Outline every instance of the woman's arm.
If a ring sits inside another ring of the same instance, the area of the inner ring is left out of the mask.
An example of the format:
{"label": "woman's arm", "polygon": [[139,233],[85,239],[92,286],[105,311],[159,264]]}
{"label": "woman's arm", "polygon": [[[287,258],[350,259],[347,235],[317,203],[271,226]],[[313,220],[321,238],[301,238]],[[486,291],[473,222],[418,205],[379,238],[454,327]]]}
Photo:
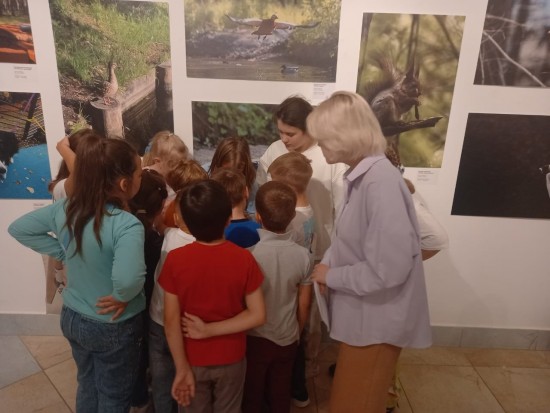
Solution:
{"label": "woman's arm", "polygon": [[59,153],[62,157],[66,165],[69,172],[69,176],[65,179],[65,191],[68,196],[72,193],[74,186],[74,168],[76,157],[75,151],[71,150],[68,136],[66,136],[57,143],[56,148]]}

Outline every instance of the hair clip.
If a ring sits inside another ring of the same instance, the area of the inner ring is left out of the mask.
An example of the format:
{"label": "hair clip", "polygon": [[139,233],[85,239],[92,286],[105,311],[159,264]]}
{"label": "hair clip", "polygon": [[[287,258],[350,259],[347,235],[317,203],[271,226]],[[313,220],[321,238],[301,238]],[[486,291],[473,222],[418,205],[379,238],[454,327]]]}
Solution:
{"label": "hair clip", "polygon": [[148,212],[144,209],[138,209],[136,212],[136,214],[145,214]]}

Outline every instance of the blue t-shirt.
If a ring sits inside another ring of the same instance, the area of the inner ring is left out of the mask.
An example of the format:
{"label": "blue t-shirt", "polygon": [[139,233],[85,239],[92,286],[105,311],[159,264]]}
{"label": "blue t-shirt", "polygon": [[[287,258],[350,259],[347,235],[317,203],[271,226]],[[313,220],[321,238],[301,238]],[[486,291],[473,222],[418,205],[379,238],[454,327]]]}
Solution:
{"label": "blue t-shirt", "polygon": [[259,240],[259,236],[257,230],[262,227],[256,222],[246,218],[243,219],[232,220],[225,230],[225,239],[243,248],[247,248],[256,244]]}

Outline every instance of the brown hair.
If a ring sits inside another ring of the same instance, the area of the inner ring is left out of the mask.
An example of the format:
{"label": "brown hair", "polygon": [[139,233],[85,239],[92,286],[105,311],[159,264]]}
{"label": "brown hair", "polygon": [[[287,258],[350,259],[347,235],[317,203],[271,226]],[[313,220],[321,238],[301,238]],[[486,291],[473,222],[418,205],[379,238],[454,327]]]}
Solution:
{"label": "brown hair", "polygon": [[143,166],[152,166],[155,162],[155,158],[159,158],[166,163],[167,169],[172,169],[173,165],[180,160],[189,158],[189,151],[187,147],[180,137],[169,131],[160,131],[154,135],[151,141],[150,148],[148,152],[144,154],[142,162]]}
{"label": "brown hair", "polygon": [[206,171],[202,168],[198,162],[194,160],[180,160],[173,165],[166,175],[166,183],[176,192],[183,188],[184,186],[196,181],[202,180],[208,178]]}
{"label": "brown hair", "polygon": [[261,186],[257,191],[255,204],[257,212],[261,218],[262,226],[266,229],[270,231],[279,233],[284,232],[294,217],[297,199],[296,195],[291,187],[281,182],[271,181]]}
{"label": "brown hair", "polygon": [[77,183],[69,199],[66,210],[67,226],[70,235],[76,242],[76,253],[82,254],[82,240],[84,229],[90,220],[93,220],[93,228],[97,241],[101,246],[100,230],[103,217],[109,213],[106,208],[108,203],[123,209],[126,200],[121,197],[119,186],[120,178],[126,178],[131,182],[132,176],[136,169],[136,157],[138,157],[136,150],[125,141],[116,139],[105,139],[99,136],[91,136],[86,139],[85,144],[81,144],[77,147],[74,176]]}
{"label": "brown hair", "polygon": [[[70,149],[75,153],[77,148],[80,141],[90,136],[105,138],[100,134],[93,129],[85,128],[77,131],[72,134],[68,137]],[[59,169],[57,175],[48,185],[48,191],[52,192],[54,188],[60,181],[69,177],[70,172],[66,163],[63,159],[60,164]]]}
{"label": "brown hair", "polygon": [[226,190],[230,199],[232,207],[234,207],[243,201],[246,187],[245,177],[242,173],[234,169],[222,168],[217,170],[212,174],[211,179],[220,183]]}
{"label": "brown hair", "polygon": [[256,171],[252,162],[249,146],[247,142],[244,138],[236,137],[224,138],[220,143],[219,143],[213,156],[211,164],[208,173],[211,176],[218,168],[232,168],[237,170],[244,174],[246,185],[250,191],[256,176]]}
{"label": "brown hair", "polygon": [[273,117],[275,122],[278,120],[290,126],[295,127],[306,133],[307,131],[306,119],[313,110],[313,108],[311,104],[303,98],[299,96],[292,96],[285,99],[277,108]]}
{"label": "brown hair", "polygon": [[166,187],[166,182],[160,173],[149,169],[144,169],[142,173],[142,178],[140,188],[138,192],[129,202],[130,211],[142,222],[146,230],[150,230],[155,219],[162,210],[164,202],[168,195]]}
{"label": "brown hair", "polygon": [[313,171],[310,160],[302,154],[297,152],[289,152],[280,156],[273,161],[269,167],[267,172],[271,175],[272,180],[284,183],[288,185],[298,194],[303,194],[306,190],[313,173]]}

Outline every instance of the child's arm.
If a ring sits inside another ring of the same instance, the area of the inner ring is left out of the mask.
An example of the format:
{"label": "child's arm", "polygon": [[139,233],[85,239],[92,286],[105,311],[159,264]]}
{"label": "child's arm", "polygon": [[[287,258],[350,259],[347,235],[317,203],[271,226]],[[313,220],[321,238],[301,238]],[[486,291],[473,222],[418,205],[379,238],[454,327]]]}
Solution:
{"label": "child's arm", "polygon": [[308,284],[300,284],[298,290],[298,302],[297,315],[299,327],[300,335],[302,332],[309,315],[312,298],[312,283]]}
{"label": "child's arm", "polygon": [[56,146],[57,150],[64,160],[68,170],[69,174],[65,182],[65,191],[68,195],[71,194],[74,186],[73,179],[74,181],[74,168],[76,156],[74,151],[70,147],[69,140],[68,136],[66,136],[58,142]]}
{"label": "child's arm", "polygon": [[215,336],[226,335],[246,331],[264,324],[266,320],[266,314],[263,294],[261,286],[251,293],[245,296],[245,300],[246,308],[241,312],[232,318],[217,322],[205,323],[198,317],[194,315],[186,313],[182,319],[182,325],[185,336],[194,339],[202,339]]}
{"label": "child's arm", "polygon": [[166,336],[176,369],[176,373],[172,387],[172,395],[179,404],[185,406],[189,405],[192,397],[194,397],[195,389],[194,376],[185,354],[182,333],[180,327],[180,309],[178,297],[175,295],[165,291],[164,306],[164,327]]}

